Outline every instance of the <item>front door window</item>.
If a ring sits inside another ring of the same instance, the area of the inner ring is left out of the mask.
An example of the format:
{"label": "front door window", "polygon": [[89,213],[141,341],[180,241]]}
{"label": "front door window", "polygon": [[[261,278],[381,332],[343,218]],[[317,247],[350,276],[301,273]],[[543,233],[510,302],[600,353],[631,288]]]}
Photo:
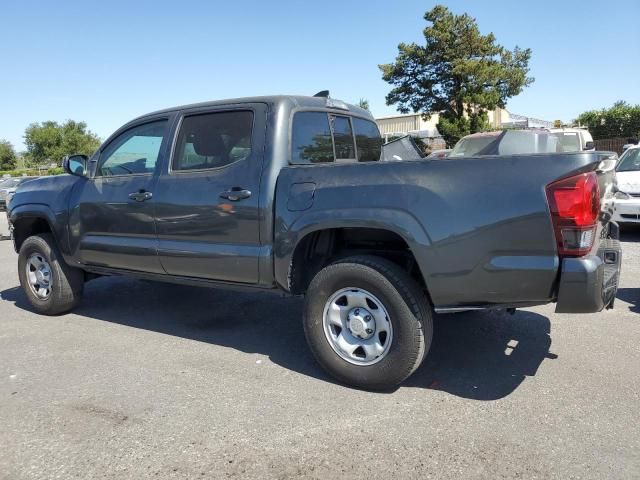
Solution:
{"label": "front door window", "polygon": [[101,153],[96,176],[113,176],[152,173],[155,169],[167,123],[166,119],[138,126],[127,130],[110,143]]}

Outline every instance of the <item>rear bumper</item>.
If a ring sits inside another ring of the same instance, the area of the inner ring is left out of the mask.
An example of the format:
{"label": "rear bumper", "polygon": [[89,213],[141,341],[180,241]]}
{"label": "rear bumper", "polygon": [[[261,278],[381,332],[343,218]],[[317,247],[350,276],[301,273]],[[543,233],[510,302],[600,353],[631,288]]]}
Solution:
{"label": "rear bumper", "polygon": [[578,258],[566,258],[562,260],[561,270],[556,308],[557,313],[589,313],[598,312],[605,308],[612,308],[617,291],[621,262],[621,249],[619,241],[614,239],[602,239],[597,254]]}

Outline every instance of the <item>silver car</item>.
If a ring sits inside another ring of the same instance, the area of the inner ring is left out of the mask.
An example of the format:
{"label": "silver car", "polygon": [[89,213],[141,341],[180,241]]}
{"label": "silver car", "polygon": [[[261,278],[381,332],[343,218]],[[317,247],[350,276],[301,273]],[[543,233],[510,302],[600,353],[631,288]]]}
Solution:
{"label": "silver car", "polygon": [[9,199],[11,195],[13,195],[18,187],[18,186],[27,181],[36,179],[40,177],[27,176],[22,177],[11,177],[0,180],[0,211],[5,210]]}

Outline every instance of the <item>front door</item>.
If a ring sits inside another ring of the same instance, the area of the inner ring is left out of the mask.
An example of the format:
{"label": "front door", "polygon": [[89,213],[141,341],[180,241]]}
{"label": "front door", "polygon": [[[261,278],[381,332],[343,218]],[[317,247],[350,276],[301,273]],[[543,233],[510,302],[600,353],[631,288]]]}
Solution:
{"label": "front door", "polygon": [[161,162],[166,142],[168,127],[168,119],[160,119],[131,127],[118,135],[101,150],[93,176],[75,187],[71,198],[70,213],[70,236],[72,248],[76,251],[76,257],[84,264],[88,265],[156,273],[164,273],[157,255],[157,242],[154,215],[154,187],[158,177],[156,168]]}
{"label": "front door", "polygon": [[210,111],[197,111],[185,114],[180,123],[169,164],[164,168],[154,192],[160,261],[167,274],[240,283],[257,283],[260,251],[259,224],[259,185],[264,146],[266,107],[260,103]]}

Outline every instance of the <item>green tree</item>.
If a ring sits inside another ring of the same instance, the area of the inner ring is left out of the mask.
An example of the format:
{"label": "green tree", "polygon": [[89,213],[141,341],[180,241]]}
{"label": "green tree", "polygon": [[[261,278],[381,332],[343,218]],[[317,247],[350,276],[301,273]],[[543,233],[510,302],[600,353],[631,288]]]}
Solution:
{"label": "green tree", "polygon": [[445,6],[438,5],[425,13],[424,18],[430,24],[423,31],[425,45],[401,43],[394,63],[379,65],[383,79],[394,87],[385,98],[388,105],[396,105],[401,113],[422,112],[427,119],[435,112],[441,113],[438,128],[449,144],[455,143],[461,136],[488,128],[487,112],[497,107],[504,108],[508,99],[518,94],[535,80],[528,76],[531,50],[516,47],[511,51],[498,44],[493,34],[481,35],[475,19],[467,14],[455,15]]}
{"label": "green tree", "polygon": [[34,123],[28,126],[24,135],[28,158],[31,164],[41,165],[47,163],[59,163],[66,154],[80,154],[91,155],[100,145],[100,138],[88,129],[86,123],[68,120],[62,124],[52,121],[47,121],[40,123]]}
{"label": "green tree", "polygon": [[364,98],[360,98],[359,103],[358,101],[358,106],[364,109],[369,111],[370,109],[369,102],[368,100]]}
{"label": "green tree", "polygon": [[16,164],[16,154],[12,144],[6,140],[0,140],[0,170],[10,170],[15,168]]}
{"label": "green tree", "polygon": [[636,137],[640,136],[640,105],[631,105],[624,101],[617,101],[612,107],[599,110],[593,110],[584,112],[577,117],[574,122],[583,126],[587,126],[594,139],[612,138],[621,137]]}

